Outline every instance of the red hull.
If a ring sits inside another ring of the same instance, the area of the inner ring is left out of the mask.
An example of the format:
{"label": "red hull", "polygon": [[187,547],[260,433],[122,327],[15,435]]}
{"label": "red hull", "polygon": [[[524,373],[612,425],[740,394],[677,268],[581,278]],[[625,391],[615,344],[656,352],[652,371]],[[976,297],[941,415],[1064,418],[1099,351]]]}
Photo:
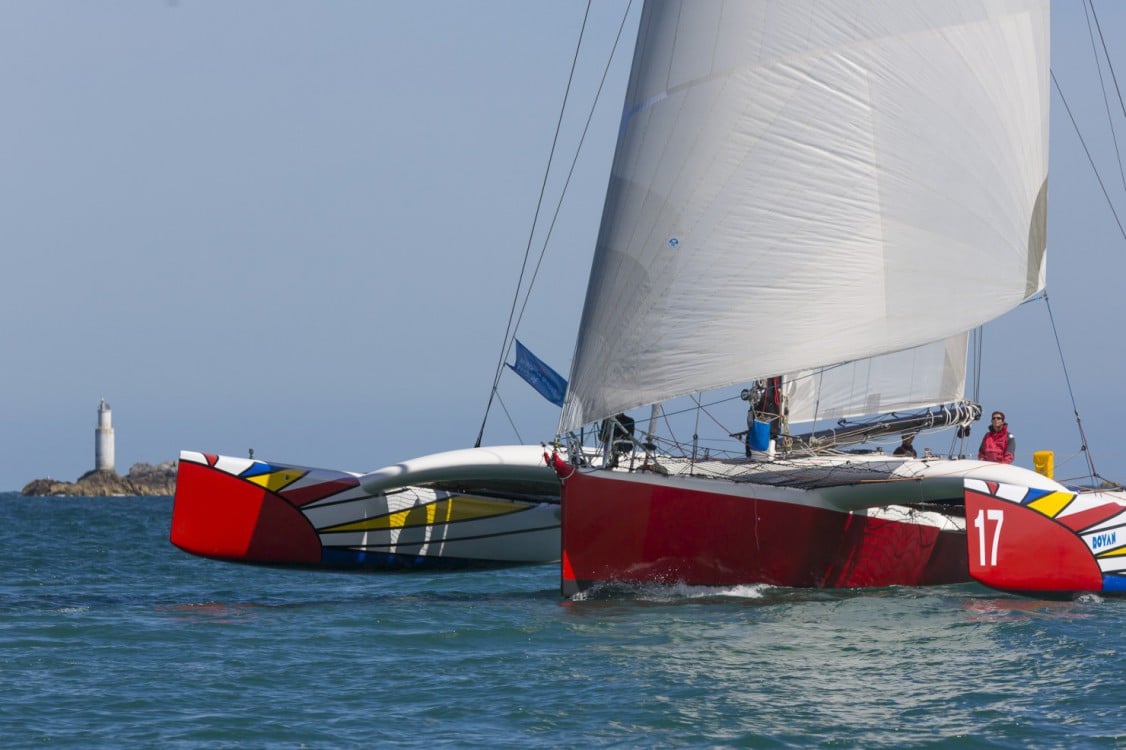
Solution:
{"label": "red hull", "polygon": [[932,526],[865,516],[775,501],[732,496],[616,478],[607,473],[574,472],[564,480],[562,500],[563,534],[562,594],[569,597],[599,582],[653,582],[719,586],[758,583],[797,587],[880,587],[892,585],[936,585],[969,581],[966,534],[960,531],[942,531]]}
{"label": "red hull", "polygon": [[170,539],[175,546],[195,555],[234,561],[285,564],[315,564],[321,561],[322,547],[315,530],[295,506],[265,488],[210,467],[181,460],[179,464]]}
{"label": "red hull", "polygon": [[[1126,591],[1126,583],[1117,561],[1121,559],[1123,545],[1118,544],[1118,531],[1126,520],[1126,505],[1112,493],[1089,492],[1081,501],[1078,494],[1067,492],[1046,493],[992,482],[967,482],[965,495],[969,568],[974,578],[988,586],[1007,591],[1044,594],[1071,595],[1081,592],[1120,594]],[[1108,566],[1103,571],[1100,561]]]}

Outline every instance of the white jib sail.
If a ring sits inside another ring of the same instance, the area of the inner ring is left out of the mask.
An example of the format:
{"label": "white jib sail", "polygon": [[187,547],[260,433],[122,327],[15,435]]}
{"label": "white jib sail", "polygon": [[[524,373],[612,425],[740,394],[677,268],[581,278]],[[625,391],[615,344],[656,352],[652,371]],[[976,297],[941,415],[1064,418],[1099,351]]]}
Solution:
{"label": "white jib sail", "polygon": [[788,420],[792,423],[845,419],[862,416],[924,408],[936,404],[960,401],[964,397],[967,357],[967,334],[961,334],[947,339],[880,356],[811,371],[789,374],[783,377]]}
{"label": "white jib sail", "polygon": [[560,429],[564,431],[620,411],[702,390],[869,357],[947,338],[998,316],[1042,289],[1045,235],[1049,84],[1049,9],[1047,0],[1001,0],[850,2],[827,0],[650,2],[645,6]]}

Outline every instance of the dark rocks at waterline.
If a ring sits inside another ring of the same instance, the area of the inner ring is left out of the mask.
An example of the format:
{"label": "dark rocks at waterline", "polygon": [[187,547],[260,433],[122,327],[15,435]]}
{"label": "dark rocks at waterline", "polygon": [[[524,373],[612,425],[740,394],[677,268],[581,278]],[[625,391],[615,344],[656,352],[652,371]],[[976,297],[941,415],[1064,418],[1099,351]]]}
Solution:
{"label": "dark rocks at waterline", "polygon": [[177,465],[175,461],[168,461],[155,466],[147,463],[134,464],[127,475],[123,477],[112,471],[89,471],[73,483],[46,478],[33,480],[20,491],[23,496],[80,496],[93,497],[116,496],[170,496],[174,495]]}

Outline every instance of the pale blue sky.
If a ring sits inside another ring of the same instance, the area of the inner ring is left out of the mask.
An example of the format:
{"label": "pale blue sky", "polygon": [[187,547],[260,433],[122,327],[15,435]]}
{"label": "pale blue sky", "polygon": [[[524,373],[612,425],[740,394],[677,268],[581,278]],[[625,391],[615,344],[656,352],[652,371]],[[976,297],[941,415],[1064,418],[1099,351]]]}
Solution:
{"label": "pale blue sky", "polygon": [[[0,425],[0,490],[17,490],[34,477],[74,479],[92,467],[97,403],[103,396],[113,407],[118,469],[175,458],[181,449],[224,453],[364,471],[416,455],[471,445],[480,426],[586,3],[535,1],[285,2],[274,0],[0,1],[0,240],[3,256],[0,333],[6,403]],[[1126,479],[1121,331],[1126,321],[1126,246],[1063,109],[1053,97],[1048,290],[1089,440],[1101,474]],[[566,375],[604,195],[636,19],[603,94],[520,331],[523,342]],[[1033,303],[986,327],[982,401],[1008,413],[1024,463],[1033,449],[1052,448],[1062,462],[1080,445],[1043,303]],[[1126,217],[1126,193],[1110,139],[1081,2],[1059,0],[1053,11],[1053,67],[1121,213]],[[596,1],[557,154],[562,167],[548,185],[547,213],[552,211],[627,2]],[[484,440],[494,444],[551,439],[558,411],[506,371],[500,393],[521,434],[495,405]],[[1107,40],[1126,38],[1126,5],[1097,3]],[[1126,48],[1111,50],[1126,85]],[[735,404],[728,419],[736,430],[744,414]]]}

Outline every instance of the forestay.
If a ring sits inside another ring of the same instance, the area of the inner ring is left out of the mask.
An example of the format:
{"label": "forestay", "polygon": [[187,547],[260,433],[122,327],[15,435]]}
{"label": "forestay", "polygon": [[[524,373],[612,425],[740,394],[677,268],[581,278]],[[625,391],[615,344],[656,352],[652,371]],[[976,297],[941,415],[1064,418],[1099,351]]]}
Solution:
{"label": "forestay", "polygon": [[696,391],[893,352],[960,334],[1010,309],[1043,288],[1049,92],[1048,0],[861,2],[694,1],[647,3],[644,11],[560,429],[564,431],[617,412]]}

